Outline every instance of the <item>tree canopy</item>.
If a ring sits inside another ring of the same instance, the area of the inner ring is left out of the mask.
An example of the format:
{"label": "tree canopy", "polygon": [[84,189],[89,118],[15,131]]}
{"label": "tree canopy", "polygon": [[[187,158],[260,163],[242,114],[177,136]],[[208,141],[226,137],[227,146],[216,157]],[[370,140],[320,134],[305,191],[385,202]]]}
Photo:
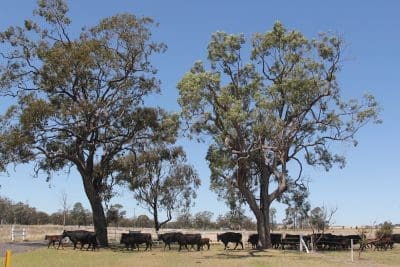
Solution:
{"label": "tree canopy", "polygon": [[[153,216],[156,232],[160,227],[168,222],[172,219],[172,212],[177,210],[190,208],[193,199],[196,198],[196,190],[200,185],[200,179],[192,166],[186,163],[186,155],[182,147],[178,146],[174,147],[169,147],[164,144],[159,144],[149,149],[133,160],[128,155],[122,162],[123,167],[121,169],[126,170],[120,172],[119,178],[127,183],[134,194],[134,198],[147,209]],[[161,211],[165,211],[167,216],[166,220],[160,221],[160,215]]]}
{"label": "tree canopy", "polygon": [[150,63],[151,54],[165,51],[165,45],[151,40],[151,29],[155,24],[153,20],[147,17],[139,18],[131,14],[121,14],[102,19],[97,25],[83,28],[79,36],[75,37],[69,34],[70,19],[68,15],[68,7],[64,0],[40,0],[35,14],[39,22],[26,19],[23,26],[13,26],[0,33],[1,55],[2,59],[0,69],[0,93],[4,96],[10,96],[16,99],[0,119],[0,167],[4,170],[8,164],[34,162],[36,174],[43,170],[50,178],[52,174],[66,168],[76,168],[81,175],[85,191],[92,208],[94,224],[101,245],[107,245],[106,221],[102,201],[107,201],[111,197],[120,158],[129,153],[141,153],[149,143],[174,141],[178,127],[178,116],[169,114],[161,109],[144,107],[143,97],[160,91],[160,84],[155,76],[156,70]]}
{"label": "tree canopy", "polygon": [[270,31],[263,33],[255,33],[249,41],[244,35],[218,32],[212,35],[208,48],[208,60],[210,64],[208,70],[203,62],[199,61],[185,74],[178,85],[180,96],[178,101],[182,109],[182,116],[190,127],[191,135],[209,136],[212,140],[207,157],[211,171],[211,178],[217,184],[234,186],[239,190],[257,219],[261,246],[265,247],[269,245],[269,205],[287,190],[289,184],[297,185],[302,179],[303,165],[321,166],[327,170],[336,164],[343,168],[345,161],[344,156],[336,153],[331,144],[337,142],[349,142],[356,144],[355,135],[361,127],[370,122],[380,122],[378,105],[373,96],[368,94],[360,101],[353,99],[346,101],[342,95],[337,76],[341,66],[343,40],[335,35],[321,34],[318,38],[309,40],[301,33],[295,30],[287,30],[281,22],[276,22]]}

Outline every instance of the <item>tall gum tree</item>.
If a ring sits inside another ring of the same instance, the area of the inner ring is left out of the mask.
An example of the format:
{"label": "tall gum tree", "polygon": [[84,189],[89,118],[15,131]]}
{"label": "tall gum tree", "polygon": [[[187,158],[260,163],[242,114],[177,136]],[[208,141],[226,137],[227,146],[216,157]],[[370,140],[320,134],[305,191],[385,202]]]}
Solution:
{"label": "tall gum tree", "polygon": [[85,192],[92,208],[94,227],[101,245],[108,246],[106,222],[103,201],[110,197],[115,175],[119,172],[117,162],[128,153],[141,153],[148,143],[161,142],[174,142],[178,125],[178,116],[169,114],[158,108],[150,108],[143,106],[143,98],[151,93],[159,92],[159,81],[155,78],[156,70],[149,61],[151,54],[165,51],[165,44],[152,42],[150,28],[155,25],[151,18],[138,18],[131,14],[121,14],[102,19],[96,26],[83,29],[78,37],[72,38],[68,31],[71,21],[67,15],[68,8],[64,0],[40,0],[34,14],[41,19],[39,23],[27,19],[22,27],[11,27],[0,33],[1,54],[0,77],[0,91],[3,96],[15,96],[16,100],[1,117],[0,144],[0,166],[3,170],[10,164],[33,162],[36,174],[43,171],[50,177],[55,172],[73,167],[78,171],[81,176]]}
{"label": "tall gum tree", "polygon": [[[270,204],[285,192],[290,184],[297,185],[302,178],[303,165],[322,166],[328,171],[334,164],[344,167],[345,157],[335,153],[331,147],[332,143],[350,142],[356,144],[355,135],[361,127],[370,122],[379,123],[379,107],[373,96],[367,95],[361,100],[344,100],[336,77],[340,67],[343,47],[342,40],[336,36],[323,33],[315,39],[309,40],[296,30],[288,31],[280,22],[276,22],[270,32],[254,34],[249,45],[243,35],[228,34],[224,32],[217,32],[212,35],[208,48],[208,59],[211,67],[207,70],[201,61],[196,62],[190,71],[186,73],[178,84],[180,96],[179,103],[182,109],[182,116],[190,128],[192,135],[208,136],[213,141],[209,147],[207,157],[211,171],[211,181],[214,188],[218,185],[237,188],[257,219],[257,230],[260,236],[259,247],[266,248],[270,246]],[[251,50],[246,54],[247,47]]]}

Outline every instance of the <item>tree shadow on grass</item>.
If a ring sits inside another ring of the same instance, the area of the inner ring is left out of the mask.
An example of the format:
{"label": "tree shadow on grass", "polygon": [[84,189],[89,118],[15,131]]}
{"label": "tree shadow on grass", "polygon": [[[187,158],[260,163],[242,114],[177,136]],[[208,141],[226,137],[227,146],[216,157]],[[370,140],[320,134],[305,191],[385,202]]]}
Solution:
{"label": "tree shadow on grass", "polygon": [[202,257],[205,259],[234,259],[255,258],[268,258],[277,257],[274,255],[268,254],[264,254],[268,251],[258,251],[250,250],[252,251],[236,250],[228,250],[227,252],[223,253],[219,253],[212,255],[206,255]]}
{"label": "tree shadow on grass", "polygon": [[113,245],[109,245],[109,247],[105,249],[107,249],[113,252],[122,253],[131,253],[152,252],[152,250],[148,249],[149,250],[145,250],[145,246],[139,248],[141,249],[138,252],[137,248],[136,248],[132,250],[130,248],[128,249],[123,245],[111,244]]}

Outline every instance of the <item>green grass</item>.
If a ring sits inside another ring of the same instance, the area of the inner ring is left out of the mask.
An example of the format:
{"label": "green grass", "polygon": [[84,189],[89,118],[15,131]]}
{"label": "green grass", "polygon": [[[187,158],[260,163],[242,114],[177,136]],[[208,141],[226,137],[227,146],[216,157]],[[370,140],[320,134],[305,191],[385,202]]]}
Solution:
{"label": "green grass", "polygon": [[[358,253],[354,253],[355,262],[351,264],[349,251],[307,254],[292,251],[270,250],[261,252],[246,250],[232,250],[224,251],[222,246],[213,246],[210,251],[185,251],[179,252],[175,249],[170,251],[164,251],[160,248],[155,248],[151,251],[128,252],[120,248],[108,249],[101,249],[95,252],[87,251],[74,251],[70,246],[62,250],[49,249],[45,248],[23,253],[12,255],[11,262],[11,267],[26,266],[33,267],[38,266],[42,267],[85,266],[94,266],[98,267],[107,266],[216,266],[228,266],[232,267],[237,266],[253,266],[296,267],[310,267],[359,266],[400,266],[400,247],[386,251],[368,251],[363,253],[361,260],[358,260]],[[4,266],[4,257],[0,259],[0,266]]]}

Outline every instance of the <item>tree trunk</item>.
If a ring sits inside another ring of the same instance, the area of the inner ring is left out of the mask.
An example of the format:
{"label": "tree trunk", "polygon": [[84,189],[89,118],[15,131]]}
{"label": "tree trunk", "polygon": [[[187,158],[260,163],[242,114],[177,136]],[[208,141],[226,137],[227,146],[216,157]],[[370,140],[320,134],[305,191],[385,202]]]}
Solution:
{"label": "tree trunk", "polygon": [[158,234],[159,228],[160,230],[160,225],[158,219],[158,211],[156,205],[154,205],[153,208],[153,216],[155,229]]}
{"label": "tree trunk", "polygon": [[271,231],[270,214],[270,206],[271,202],[269,201],[265,201],[262,212],[263,213],[264,221],[264,225],[265,243],[265,248],[270,248],[271,246],[271,234],[270,236]]}
{"label": "tree trunk", "polygon": [[[271,243],[270,241],[269,228],[270,230],[269,221],[269,203],[267,198],[268,194],[264,193],[267,192],[268,188],[265,182],[261,182],[261,188],[260,201],[261,205],[257,204],[256,198],[252,192],[247,188],[246,183],[247,179],[246,174],[246,168],[242,162],[238,162],[238,173],[237,175],[239,192],[241,192],[250,208],[255,216],[257,221],[257,230],[259,237],[258,249],[264,249],[269,247]],[[268,226],[266,226],[266,222],[268,222]],[[269,230],[267,235],[266,230]],[[268,203],[268,205],[265,204]]]}
{"label": "tree trunk", "polygon": [[99,194],[95,189],[94,185],[91,183],[91,179],[83,176],[83,181],[85,192],[87,196],[92,209],[93,221],[95,231],[99,242],[101,247],[108,247],[107,223],[101,198]]}
{"label": "tree trunk", "polygon": [[257,231],[259,236],[258,245],[257,243],[257,248],[262,249],[267,248],[267,235],[265,231],[265,222],[263,217],[260,217],[260,219],[257,219]]}

